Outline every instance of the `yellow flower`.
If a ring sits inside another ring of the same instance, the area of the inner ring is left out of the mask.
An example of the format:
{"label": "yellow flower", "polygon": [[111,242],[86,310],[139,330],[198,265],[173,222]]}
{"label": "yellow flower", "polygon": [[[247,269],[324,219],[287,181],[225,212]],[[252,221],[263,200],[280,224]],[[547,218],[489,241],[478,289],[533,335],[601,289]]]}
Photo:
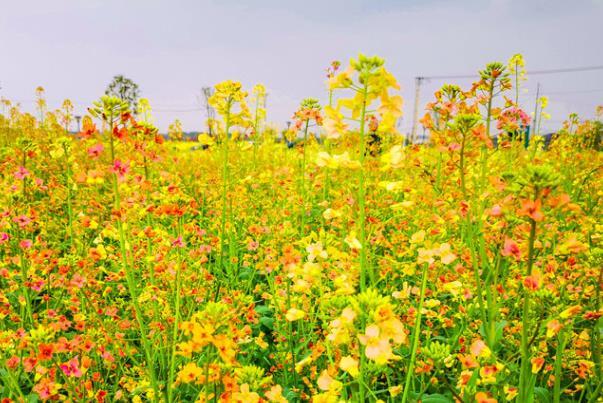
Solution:
{"label": "yellow flower", "polygon": [[282,394],[283,388],[279,385],[274,385],[270,390],[265,393],[265,397],[267,398],[269,402],[278,403],[287,403],[288,401]]}
{"label": "yellow flower", "polygon": [[426,233],[424,230],[420,230],[412,235],[410,240],[411,244],[421,244],[423,243],[425,239]]}
{"label": "yellow flower", "polygon": [[306,247],[306,251],[308,252],[308,260],[309,262],[313,262],[317,257],[322,259],[326,259],[328,257],[328,253],[323,249],[323,246],[321,242],[317,242],[311,244]]}
{"label": "yellow flower", "polygon": [[325,116],[323,120],[323,126],[327,138],[334,139],[338,138],[345,134],[349,126],[344,122],[344,118],[343,114],[336,109],[329,106],[325,106],[324,111]]}
{"label": "yellow flower", "polygon": [[176,383],[187,383],[198,382],[200,378],[203,374],[203,369],[198,367],[195,362],[191,362],[186,364],[178,373]]}
{"label": "yellow flower", "polygon": [[380,329],[375,323],[366,327],[365,333],[358,336],[361,344],[365,345],[365,353],[366,357],[381,365],[385,364],[392,359],[396,359],[392,351],[391,346],[387,337],[380,334]]}
{"label": "yellow flower", "polygon": [[338,392],[343,387],[342,383],[336,380],[329,375],[326,369],[322,371],[322,372],[317,381],[318,388],[324,391],[329,391]]}
{"label": "yellow flower", "polygon": [[313,355],[309,355],[295,364],[295,371],[297,372],[301,372],[303,369],[305,367],[313,361],[312,356]]}
{"label": "yellow flower", "polygon": [[214,139],[207,134],[206,133],[202,133],[198,136],[197,140],[201,145],[210,146],[214,144]]}
{"label": "yellow flower", "polygon": [[296,321],[301,319],[305,317],[307,313],[303,311],[295,308],[291,308],[287,311],[286,315],[286,319],[290,322]]}
{"label": "yellow flower", "polygon": [[574,237],[570,238],[558,246],[558,253],[562,255],[577,254],[588,250],[588,246],[583,243],[579,241]]}
{"label": "yellow flower", "polygon": [[508,69],[510,74],[517,74],[521,79],[525,74],[526,73],[525,66],[525,62],[522,54],[515,54],[509,59],[508,64]]}
{"label": "yellow flower", "polygon": [[389,392],[392,397],[395,397],[399,395],[402,391],[402,386],[400,385],[396,385],[398,386],[393,386],[388,389]]}
{"label": "yellow flower", "polygon": [[346,244],[352,249],[357,250],[361,250],[362,246],[360,242],[356,237],[356,235],[355,231],[352,231],[345,239]]}
{"label": "yellow flower", "polygon": [[446,291],[450,292],[452,295],[457,296],[459,295],[462,289],[463,284],[459,281],[453,281],[447,283],[443,285],[443,289]]}
{"label": "yellow flower", "polygon": [[348,373],[354,378],[355,378],[359,375],[359,371],[358,367],[359,365],[358,360],[354,359],[353,357],[348,355],[348,356],[343,357],[340,361],[339,366],[342,370]]}
{"label": "yellow flower", "polygon": [[387,92],[384,92],[381,97],[381,103],[377,110],[378,113],[383,116],[388,114],[396,118],[401,117],[402,113],[403,100],[401,96],[397,95],[391,96],[387,95]]}
{"label": "yellow flower", "polygon": [[323,218],[326,220],[330,220],[336,218],[343,216],[342,215],[341,211],[335,209],[329,208],[323,212]]}
{"label": "yellow flower", "polygon": [[382,155],[381,160],[384,165],[383,169],[397,168],[401,167],[403,160],[404,156],[402,147],[399,145],[394,145],[388,152]]}
{"label": "yellow flower", "polygon": [[414,204],[414,202],[409,200],[405,200],[405,201],[397,203],[392,204],[390,207],[392,210],[396,211],[407,210],[411,208]]}
{"label": "yellow flower", "polygon": [[353,160],[350,157],[347,151],[343,153],[338,155],[331,155],[326,152],[319,152],[317,156],[316,161],[317,166],[322,167],[326,167],[331,169],[346,168],[351,169],[355,169],[360,167],[359,161]]}
{"label": "yellow flower", "polygon": [[238,402],[255,403],[260,403],[260,395],[255,392],[250,391],[249,385],[245,383],[240,387],[240,391],[233,393],[232,397],[234,401]]}
{"label": "yellow flower", "polygon": [[418,250],[418,254],[417,263],[419,264],[426,263],[431,264],[435,262],[435,261],[434,257],[436,253],[434,250],[430,249],[423,248],[419,248]]}
{"label": "yellow flower", "polygon": [[353,70],[350,65],[347,69],[336,75],[330,78],[328,82],[329,89],[346,88],[352,83],[351,77]]}
{"label": "yellow flower", "polygon": [[317,166],[322,167],[328,167],[326,166],[332,167],[331,164],[333,164],[331,155],[328,152],[320,151],[317,156],[316,161]]}
{"label": "yellow flower", "polygon": [[441,244],[438,250],[438,254],[440,258],[442,263],[447,265],[451,263],[457,258],[455,254],[451,252],[449,243],[444,243],[442,244]]}
{"label": "yellow flower", "polygon": [[263,339],[264,334],[263,332],[259,332],[261,333],[254,339],[256,343],[256,345],[262,349],[263,350],[267,349],[269,346],[267,342]]}
{"label": "yellow flower", "polygon": [[398,193],[404,189],[404,184],[402,181],[398,181],[392,182],[384,181],[379,183],[379,187],[380,186],[384,188],[388,191],[391,192]]}
{"label": "yellow flower", "polygon": [[483,340],[479,339],[476,339],[472,344],[470,348],[471,353],[476,357],[480,357],[485,358],[489,357],[492,353]]}

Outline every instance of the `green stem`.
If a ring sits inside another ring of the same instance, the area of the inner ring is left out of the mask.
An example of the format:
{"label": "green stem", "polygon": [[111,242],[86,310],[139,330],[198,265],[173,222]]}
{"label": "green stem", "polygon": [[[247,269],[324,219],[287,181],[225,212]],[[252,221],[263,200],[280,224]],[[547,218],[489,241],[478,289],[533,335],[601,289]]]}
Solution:
{"label": "green stem", "polygon": [[[232,104],[232,100],[228,101],[225,119],[225,134],[223,142],[222,159],[223,157],[222,174],[222,180],[223,184],[222,189],[222,206],[220,238],[220,247],[219,270],[225,272],[224,256],[225,252],[227,207],[227,197],[229,177],[228,155],[230,122],[230,117]],[[219,297],[216,294],[216,299]]]}
{"label": "green stem", "polygon": [[[531,377],[530,366],[530,349],[528,337],[529,320],[531,305],[531,295],[529,290],[524,287],[524,295],[522,319],[521,350],[521,364],[519,390],[519,401],[524,402],[530,402],[533,398],[533,386],[530,387],[529,377]],[[530,218],[530,231],[528,245],[528,257],[525,275],[530,277],[534,261],[534,246],[536,235],[536,229],[537,225],[536,221]],[[535,200],[538,199],[538,189],[536,189]]]}
{"label": "green stem", "polygon": [[63,147],[66,158],[66,176],[65,180],[67,191],[67,201],[68,217],[69,229],[70,245],[73,249],[74,239],[73,216],[72,205],[72,200],[71,177],[71,169],[69,159],[69,149],[65,143]]}
{"label": "green stem", "polygon": [[565,328],[559,336],[558,341],[556,352],[554,368],[554,380],[553,399],[554,403],[559,403],[561,394],[561,384],[563,356],[567,340]]}
{"label": "green stem", "polygon": [[360,120],[360,156],[359,154],[360,167],[358,171],[358,197],[359,213],[358,222],[360,233],[360,242],[361,246],[360,253],[360,289],[362,293],[367,289],[367,251],[368,245],[366,244],[365,205],[365,185],[364,164],[366,148],[365,133],[365,128],[366,106],[368,90],[368,84],[365,83],[362,92],[362,102]]}
{"label": "green stem", "polygon": [[408,399],[410,387],[414,370],[421,328],[421,321],[425,290],[427,281],[427,277],[429,265],[425,264],[423,269],[422,276],[418,309],[416,315],[415,324],[413,332],[413,337],[411,347],[411,357],[408,366],[401,403],[406,403]]}
{"label": "green stem", "polygon": [[24,299],[25,297],[26,309],[30,325],[33,326],[34,324],[33,313],[30,294],[29,293],[29,288],[26,283],[28,278],[28,271],[25,258],[22,249],[20,252],[20,264],[23,286],[22,284]]}
{"label": "green stem", "polygon": [[466,199],[467,197],[466,187],[465,170],[465,154],[466,138],[466,134],[462,132],[462,139],[460,151],[460,156],[459,167],[461,183],[461,189],[463,194],[463,198]]}
{"label": "green stem", "polygon": [[[122,262],[122,266],[126,275],[126,280],[130,296],[135,312],[137,323],[139,327],[141,343],[144,350],[148,368],[148,372],[151,384],[154,394],[154,400],[159,401],[159,389],[157,383],[157,378],[155,372],[153,357],[150,346],[146,327],[143,320],[142,311],[138,302],[138,294],[136,290],[136,284],[127,256],[127,237],[124,230],[121,218],[118,217],[117,224],[119,235],[119,239]],[[112,177],[113,181],[114,201],[115,210],[120,211],[121,205],[117,174],[113,173]],[[111,148],[111,157],[113,162],[115,157],[114,153],[113,132],[113,119],[111,114],[110,121],[109,132]]]}
{"label": "green stem", "polygon": [[307,137],[309,124],[309,120],[306,120],[305,124],[304,133],[304,138],[302,152],[301,180],[301,192],[302,196],[301,205],[300,230],[300,235],[303,236],[305,229],[306,203],[306,186],[305,182],[306,170],[306,155]]}
{"label": "green stem", "polygon": [[[173,393],[174,389],[173,385],[175,373],[176,350],[178,339],[178,332],[180,313],[181,276],[182,256],[182,252],[180,247],[178,247],[178,258],[176,270],[176,280],[175,278],[176,286],[174,324],[172,336],[172,348],[170,362],[169,375],[167,388],[168,392],[168,403],[173,402]],[[177,237],[182,236],[181,219],[179,219],[178,226]]]}

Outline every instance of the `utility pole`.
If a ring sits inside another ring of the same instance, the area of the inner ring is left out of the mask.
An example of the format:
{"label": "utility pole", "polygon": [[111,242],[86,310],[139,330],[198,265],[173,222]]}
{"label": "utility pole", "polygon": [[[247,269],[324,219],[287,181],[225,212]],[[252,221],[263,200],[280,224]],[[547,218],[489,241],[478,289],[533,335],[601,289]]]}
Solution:
{"label": "utility pole", "polygon": [[412,144],[416,141],[416,136],[418,120],[419,111],[420,97],[420,90],[422,82],[425,80],[425,77],[415,77],[415,95],[414,106],[413,119],[410,139],[410,143]]}
{"label": "utility pole", "polygon": [[213,134],[212,131],[212,123],[215,117],[214,110],[209,104],[209,98],[213,95],[213,91],[211,87],[202,87],[202,93],[204,100],[204,105],[206,110],[208,134],[211,138]]}
{"label": "utility pole", "polygon": [[540,94],[540,84],[538,81],[536,91],[535,105],[534,114],[532,125],[531,136],[527,133],[526,139],[527,141],[525,142],[526,146],[526,148],[529,144],[529,138],[537,135],[538,109],[538,102]]}
{"label": "utility pole", "polygon": [[83,118],[79,115],[77,115],[74,117],[77,123],[77,133],[80,133],[81,130],[80,127],[81,118]]}

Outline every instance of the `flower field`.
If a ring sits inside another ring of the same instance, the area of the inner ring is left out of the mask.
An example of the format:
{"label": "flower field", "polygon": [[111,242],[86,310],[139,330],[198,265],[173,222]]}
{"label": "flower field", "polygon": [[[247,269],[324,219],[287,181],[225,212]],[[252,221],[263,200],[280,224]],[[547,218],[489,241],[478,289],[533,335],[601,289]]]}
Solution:
{"label": "flower field", "polygon": [[75,121],[69,100],[57,111],[47,111],[42,88],[38,92],[38,116],[32,116],[5,100],[0,108],[0,178],[4,190],[0,196],[0,394],[3,403],[44,401],[279,402],[602,402],[601,358],[603,258],[601,122],[571,115],[548,145],[536,133],[545,114],[546,99],[540,99],[533,117],[517,101],[526,75],[520,55],[506,64],[488,63],[469,89],[447,84],[432,97],[418,130],[429,132],[429,144],[411,144],[395,131],[403,103],[398,84],[381,58],[360,56],[344,67],[335,62],[328,70],[326,102],[306,98],[293,116],[293,124],[282,133],[266,123],[266,90],[259,84],[248,92],[236,81],[217,83],[209,102],[217,117],[209,123],[213,133],[183,142],[176,127],[166,140],[153,125],[151,105],[142,99],[135,110],[118,98],[103,96],[82,119],[79,134],[66,130]]}

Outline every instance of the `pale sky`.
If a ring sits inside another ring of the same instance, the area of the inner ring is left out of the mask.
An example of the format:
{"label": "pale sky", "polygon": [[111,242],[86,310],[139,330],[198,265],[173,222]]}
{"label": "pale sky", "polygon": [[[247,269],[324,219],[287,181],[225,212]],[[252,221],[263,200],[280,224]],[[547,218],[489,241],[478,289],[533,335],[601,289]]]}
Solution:
{"label": "pale sky", "polygon": [[[305,96],[326,99],[325,70],[332,60],[347,61],[361,52],[386,58],[386,66],[400,81],[405,102],[402,131],[411,127],[415,76],[471,74],[491,61],[505,62],[515,53],[523,53],[529,70],[603,65],[603,0],[472,0],[462,1],[424,0],[306,0],[302,1],[276,0],[0,0],[0,96],[20,102],[23,110],[33,111],[34,90],[39,84],[45,87],[49,106],[56,109],[64,98],[72,98],[79,114],[104,92],[113,75],[122,74],[138,83],[143,96],[151,101],[158,127],[163,131],[176,117],[182,121],[185,130],[203,130],[205,116],[198,100],[200,89],[226,79],[240,80],[249,90],[256,83],[263,83],[268,89],[268,120],[283,126]],[[536,82],[540,82],[543,94],[549,96],[552,119],[545,124],[545,130],[554,129],[571,112],[593,118],[596,105],[603,104],[603,70],[530,77],[522,103],[527,112],[533,112]],[[423,86],[422,100],[426,102],[444,81],[434,80]],[[467,87],[471,80],[446,80]]]}

